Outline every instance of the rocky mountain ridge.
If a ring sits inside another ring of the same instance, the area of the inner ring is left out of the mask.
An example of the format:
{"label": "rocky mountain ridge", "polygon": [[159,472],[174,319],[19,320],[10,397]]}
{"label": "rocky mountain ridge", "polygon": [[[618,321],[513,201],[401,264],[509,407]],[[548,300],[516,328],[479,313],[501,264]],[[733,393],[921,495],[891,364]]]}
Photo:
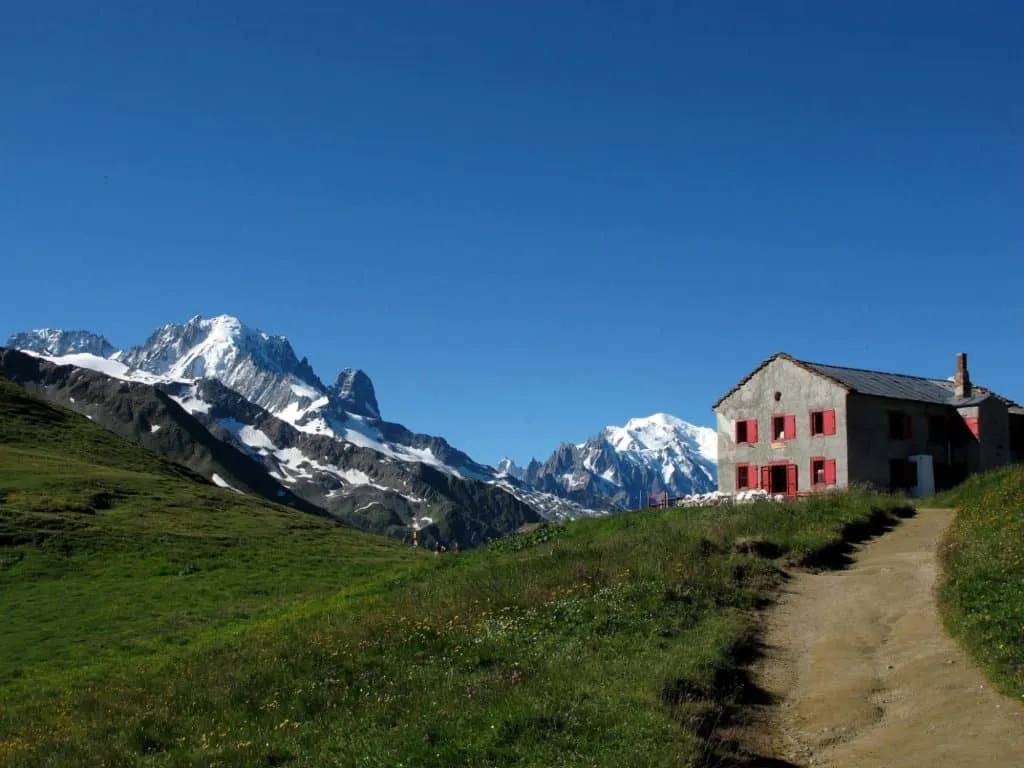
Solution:
{"label": "rocky mountain ridge", "polygon": [[[101,336],[84,331],[39,330],[12,335],[7,346],[23,351],[0,358],[0,373],[18,372],[20,383],[86,414],[104,425],[185,463],[221,485],[312,506],[316,511],[376,532],[406,539],[415,530],[421,541],[472,546],[531,522],[592,516],[640,506],[644,488],[663,486],[673,493],[704,490],[711,464],[699,452],[701,429],[662,414],[606,429],[587,443],[561,446],[544,464],[533,460],[524,469],[505,461],[497,468],[478,463],[440,437],[416,433],[401,425],[383,420],[371,378],[358,368],[344,368],[331,386],[321,381],[306,358],[299,358],[286,338],[258,331],[228,314],[162,325],[142,344],[120,351]],[[176,404],[181,410],[170,421],[193,420],[180,431],[192,437],[169,442],[166,424],[153,422],[151,434],[139,423],[140,400]],[[216,445],[228,446],[248,463],[224,459]],[[74,399],[84,380],[90,381],[86,402]],[[34,370],[24,357],[36,357]]]}
{"label": "rocky mountain ridge", "polygon": [[543,463],[532,459],[524,468],[507,458],[498,463],[498,471],[537,489],[562,496],[588,506],[622,510],[639,508],[654,494],[667,494],[674,497],[707,493],[717,488],[717,433],[711,428],[696,426],[665,413],[655,413],[648,417],[631,419],[624,427],[608,426],[587,441],[578,444],[562,443]]}

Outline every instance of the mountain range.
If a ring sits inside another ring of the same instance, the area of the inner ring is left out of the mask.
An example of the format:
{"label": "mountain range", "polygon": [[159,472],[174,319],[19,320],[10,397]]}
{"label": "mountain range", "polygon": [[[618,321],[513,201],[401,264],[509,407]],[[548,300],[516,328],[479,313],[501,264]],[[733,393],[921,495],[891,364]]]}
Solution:
{"label": "mountain range", "polygon": [[713,429],[695,426],[666,413],[657,413],[648,417],[631,419],[624,427],[608,426],[593,438],[578,444],[562,443],[544,463],[533,460],[524,468],[506,458],[499,462],[497,470],[534,488],[585,504],[620,510],[635,509],[646,503],[652,494],[676,497],[712,491],[717,488],[717,434]]}
{"label": "mountain range", "polygon": [[249,327],[236,318],[224,315],[162,325],[139,346],[119,350],[102,336],[86,331],[45,329],[13,334],[0,352],[0,374],[41,395],[81,413],[117,433],[184,464],[219,485],[244,493],[254,493],[314,514],[327,516],[363,529],[432,546],[475,546],[529,523],[602,515],[641,506],[652,492],[681,496],[715,489],[715,431],[662,414],[629,421],[624,427],[607,427],[585,443],[560,445],[547,460],[521,467],[506,459],[495,468],[475,461],[440,437],[412,432],[403,425],[383,420],[371,378],[360,369],[345,368],[330,385],[322,382],[305,357],[299,359],[288,340]]}

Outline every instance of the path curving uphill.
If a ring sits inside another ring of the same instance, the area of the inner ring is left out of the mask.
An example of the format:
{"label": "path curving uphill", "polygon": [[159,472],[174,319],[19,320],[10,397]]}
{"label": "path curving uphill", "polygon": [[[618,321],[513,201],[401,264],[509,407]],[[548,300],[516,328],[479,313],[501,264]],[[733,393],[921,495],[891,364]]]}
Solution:
{"label": "path curving uphill", "polygon": [[755,753],[775,758],[762,764],[824,767],[897,768],[983,766],[987,768],[1021,768],[1024,764],[1024,706],[994,691],[987,679],[943,629],[934,592],[940,572],[936,548],[954,516],[951,510],[923,509],[889,533],[860,547],[850,568],[818,574],[798,573],[788,582],[781,601],[766,618],[765,655],[753,672],[754,680],[775,702],[756,711],[746,742]]}

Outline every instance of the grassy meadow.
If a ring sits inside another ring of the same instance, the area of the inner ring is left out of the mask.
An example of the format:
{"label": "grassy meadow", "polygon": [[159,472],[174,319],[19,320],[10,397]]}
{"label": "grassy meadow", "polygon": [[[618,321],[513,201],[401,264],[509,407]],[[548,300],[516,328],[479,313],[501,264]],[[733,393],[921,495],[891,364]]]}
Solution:
{"label": "grassy meadow", "polygon": [[650,511],[539,529],[476,551],[432,555],[197,481],[189,472],[107,433],[83,418],[38,401],[0,380],[0,765],[23,766],[699,766],[730,758],[731,748],[714,737],[745,696],[742,670],[755,626],[754,610],[772,597],[784,563],[828,564],[846,535],[881,523],[904,503],[898,498],[851,491],[788,504]]}
{"label": "grassy meadow", "polygon": [[971,478],[958,488],[935,497],[934,504],[957,507],[956,519],[944,542],[942,553],[946,573],[940,594],[944,619],[949,630],[979,662],[999,688],[1020,701],[1024,701],[1024,466],[1015,466]]}

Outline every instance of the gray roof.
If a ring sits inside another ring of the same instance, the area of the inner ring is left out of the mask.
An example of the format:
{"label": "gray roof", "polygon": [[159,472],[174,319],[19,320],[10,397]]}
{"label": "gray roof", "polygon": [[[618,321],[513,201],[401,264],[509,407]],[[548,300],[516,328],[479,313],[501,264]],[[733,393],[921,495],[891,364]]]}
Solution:
{"label": "gray roof", "polygon": [[840,383],[861,394],[890,398],[964,407],[976,405],[991,396],[987,391],[976,392],[969,398],[957,399],[953,381],[941,379],[930,379],[906,375],[837,366],[833,365],[804,362],[806,366]]}
{"label": "gray roof", "polygon": [[973,385],[971,397],[957,399],[953,379],[935,379],[803,361],[783,352],[778,352],[769,357],[715,402],[712,408],[716,410],[724,401],[748,382],[762,369],[776,359],[784,359],[808,371],[825,377],[852,391],[868,395],[894,399],[916,401],[958,407],[975,406],[991,397],[1024,416],[1024,407],[981,386]]}

